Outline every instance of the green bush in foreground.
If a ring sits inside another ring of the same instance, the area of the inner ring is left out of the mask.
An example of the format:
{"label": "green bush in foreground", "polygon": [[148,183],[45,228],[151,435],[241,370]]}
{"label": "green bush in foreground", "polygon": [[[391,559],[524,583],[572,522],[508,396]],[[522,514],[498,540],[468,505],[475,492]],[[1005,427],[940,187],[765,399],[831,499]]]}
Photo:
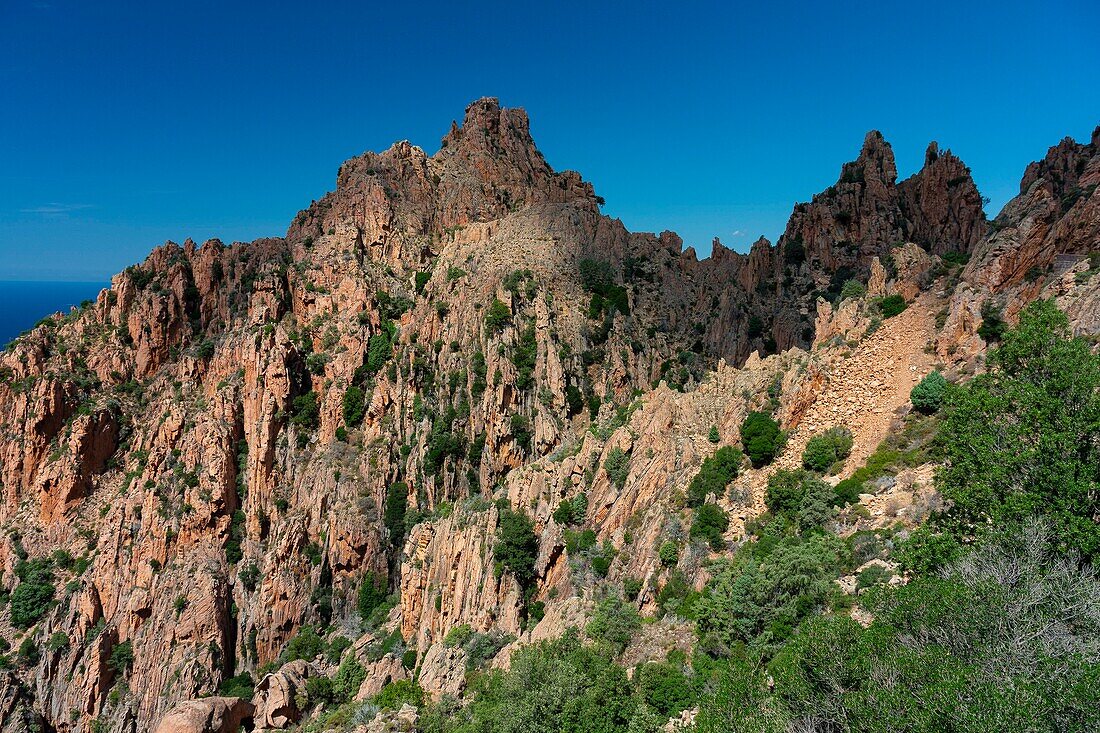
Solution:
{"label": "green bush in foreground", "polygon": [[933,371],[919,382],[910,392],[910,399],[915,409],[924,414],[932,414],[938,411],[942,405],[947,391],[948,383],[939,371]]}

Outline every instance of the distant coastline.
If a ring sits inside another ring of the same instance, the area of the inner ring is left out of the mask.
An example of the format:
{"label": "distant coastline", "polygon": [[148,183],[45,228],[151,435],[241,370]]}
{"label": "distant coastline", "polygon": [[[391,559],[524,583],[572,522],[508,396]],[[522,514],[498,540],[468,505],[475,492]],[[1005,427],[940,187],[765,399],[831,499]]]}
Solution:
{"label": "distant coastline", "polygon": [[44,317],[57,312],[68,312],[71,307],[79,305],[83,300],[94,300],[103,288],[109,287],[110,282],[34,281],[0,281],[0,348],[5,346]]}

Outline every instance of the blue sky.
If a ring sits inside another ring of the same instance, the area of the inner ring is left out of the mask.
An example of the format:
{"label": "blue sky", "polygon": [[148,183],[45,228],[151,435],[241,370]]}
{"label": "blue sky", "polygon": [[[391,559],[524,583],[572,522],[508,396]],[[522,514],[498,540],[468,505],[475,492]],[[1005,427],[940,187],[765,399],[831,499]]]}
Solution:
{"label": "blue sky", "polygon": [[608,201],[604,210],[635,230],[673,229],[705,254],[713,237],[742,250],[758,236],[778,237],[793,205],[836,181],[841,163],[854,157],[867,129],[880,128],[894,147],[902,177],[918,169],[930,139],[952,149],[969,164],[994,213],[1016,192],[1024,166],[1066,135],[1085,140],[1099,121],[1100,3],[1091,2],[586,3],[477,3],[81,2],[66,0],[0,0],[0,279],[103,280],[166,239],[219,237],[228,241],[283,234],[293,214],[332,187],[338,166],[346,157],[406,138],[432,152],[469,100],[488,95],[529,110],[534,137],[553,167],[578,169]]}

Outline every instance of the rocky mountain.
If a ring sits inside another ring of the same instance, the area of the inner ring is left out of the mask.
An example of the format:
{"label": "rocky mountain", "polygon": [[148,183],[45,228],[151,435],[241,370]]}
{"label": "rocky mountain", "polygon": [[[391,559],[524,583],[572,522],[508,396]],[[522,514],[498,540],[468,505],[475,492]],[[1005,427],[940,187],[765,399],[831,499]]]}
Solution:
{"label": "rocky mountain", "polygon": [[[505,665],[516,648],[584,624],[602,587],[623,588],[640,611],[655,614],[671,581],[702,589],[714,547],[697,541],[671,560],[660,548],[685,534],[698,505],[684,498],[688,485],[718,447],[736,445],[749,412],[772,412],[789,432],[787,447],[770,467],[744,468],[715,502],[729,517],[724,540],[737,543],[764,508],[764,485],[777,468],[796,466],[810,436],[842,424],[853,432],[852,456],[834,479],[847,478],[895,428],[913,386],[935,368],[958,380],[980,370],[990,329],[1039,297],[1055,297],[1081,335],[1100,336],[1100,127],[1087,145],[1065,140],[1025,171],[1020,194],[991,222],[963,161],[931,143],[922,170],[899,183],[890,144],[873,131],[835,185],[795,208],[780,242],[758,241],[746,256],[716,244],[703,261],[674,234],[636,234],[600,212],[602,200],[577,172],[555,172],[536,148],[524,113],[485,98],[471,104],[432,157],[406,141],[343,163],[334,190],[298,213],[284,237],[244,243],[165,244],[115,278],[92,305],[46,319],[0,355],[0,589],[0,634],[9,649],[0,681],[0,730],[100,731],[282,729],[319,715],[308,681],[340,677],[349,658],[362,670],[347,698],[367,700],[391,682],[414,678],[428,695],[461,694],[476,656],[454,636],[477,634],[483,664]],[[883,526],[887,518],[916,523],[934,501],[923,465],[901,473],[889,488],[870,492],[846,516],[849,531]],[[530,521],[536,540],[529,577],[518,577],[498,544],[510,523]],[[684,626],[669,620],[624,652],[636,661],[683,643]],[[887,317],[879,302],[891,295],[909,306]]]}

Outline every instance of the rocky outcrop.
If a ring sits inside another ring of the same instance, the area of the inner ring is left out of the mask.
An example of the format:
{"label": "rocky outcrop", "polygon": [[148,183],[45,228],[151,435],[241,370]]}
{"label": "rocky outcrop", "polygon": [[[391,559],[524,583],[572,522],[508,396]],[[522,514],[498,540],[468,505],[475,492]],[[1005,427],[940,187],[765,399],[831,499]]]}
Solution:
{"label": "rocky outcrop", "polygon": [[298,707],[299,696],[305,693],[306,680],[311,676],[312,670],[305,660],[297,660],[282,667],[276,672],[265,675],[256,686],[252,702],[254,706],[253,724],[257,729],[284,729],[301,720],[302,712]]}
{"label": "rocky outcrop", "polygon": [[248,702],[237,698],[211,697],[181,703],[164,716],[154,729],[155,733],[237,733],[242,722],[250,718],[253,713],[253,706]]}

